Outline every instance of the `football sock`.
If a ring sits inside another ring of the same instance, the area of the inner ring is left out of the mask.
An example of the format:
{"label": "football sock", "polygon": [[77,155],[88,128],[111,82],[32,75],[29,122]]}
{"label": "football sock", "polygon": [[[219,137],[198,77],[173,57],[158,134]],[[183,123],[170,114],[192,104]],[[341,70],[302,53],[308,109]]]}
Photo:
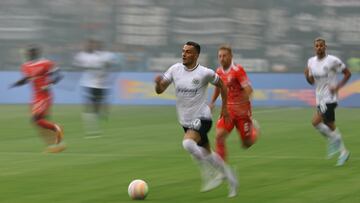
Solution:
{"label": "football sock", "polygon": [[55,124],[44,119],[39,119],[35,121],[37,125],[43,128],[48,129],[53,131],[57,131],[56,130]]}
{"label": "football sock", "polygon": [[216,151],[219,156],[224,160],[226,160],[226,155],[225,140],[224,138],[216,138],[216,144],[215,142],[216,147]]}
{"label": "football sock", "polygon": [[341,153],[345,153],[347,151],[343,141],[342,136],[338,128],[337,127],[334,131],[334,135],[335,135],[337,139],[340,139],[340,151]]}
{"label": "football sock", "polygon": [[203,160],[204,158],[203,154],[200,148],[194,140],[190,139],[184,139],[182,143],[183,144],[183,148],[187,151],[194,157],[199,160]]}
{"label": "football sock", "polygon": [[231,169],[217,153],[213,152],[207,156],[206,159],[211,165],[225,175],[225,176],[229,182],[233,184],[237,183],[236,177],[232,170]]}
{"label": "football sock", "polygon": [[329,139],[333,139],[337,137],[335,137],[336,135],[331,130],[328,126],[323,123],[320,123],[314,127],[325,137]]}
{"label": "football sock", "polygon": [[83,116],[84,126],[86,133],[91,134],[96,133],[100,133],[99,125],[98,120],[98,115],[94,113],[83,113],[82,118]]}

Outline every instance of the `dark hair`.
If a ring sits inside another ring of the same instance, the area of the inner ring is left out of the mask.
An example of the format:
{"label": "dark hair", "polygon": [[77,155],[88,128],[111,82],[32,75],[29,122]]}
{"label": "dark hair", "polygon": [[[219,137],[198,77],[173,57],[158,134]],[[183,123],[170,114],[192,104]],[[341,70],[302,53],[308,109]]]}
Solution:
{"label": "dark hair", "polygon": [[41,55],[42,50],[40,46],[36,44],[30,44],[29,46],[28,44],[27,51],[27,57],[31,60],[35,59],[40,57]]}
{"label": "dark hair", "polygon": [[201,51],[201,48],[199,44],[195,42],[191,41],[186,42],[186,45],[193,46],[197,52],[199,55]]}
{"label": "dark hair", "polygon": [[321,37],[317,37],[316,39],[315,37],[314,44],[319,41],[324,42],[322,43],[326,44],[325,39]]}

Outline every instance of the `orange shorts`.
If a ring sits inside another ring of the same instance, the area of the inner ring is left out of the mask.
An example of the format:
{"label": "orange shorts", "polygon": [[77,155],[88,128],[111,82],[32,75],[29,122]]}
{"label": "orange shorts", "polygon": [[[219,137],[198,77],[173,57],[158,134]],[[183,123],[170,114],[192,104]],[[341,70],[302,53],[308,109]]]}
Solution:
{"label": "orange shorts", "polygon": [[49,113],[51,105],[52,105],[52,100],[49,96],[48,98],[43,98],[34,100],[31,105],[31,114],[34,116],[41,116],[41,117],[45,116]]}
{"label": "orange shorts", "polygon": [[245,140],[252,139],[252,131],[253,125],[251,117],[246,117],[234,118],[230,116],[230,121],[225,122],[224,118],[222,116],[217,122],[216,128],[225,129],[226,131],[230,133],[235,126],[236,128],[236,129],[242,140],[244,142]]}

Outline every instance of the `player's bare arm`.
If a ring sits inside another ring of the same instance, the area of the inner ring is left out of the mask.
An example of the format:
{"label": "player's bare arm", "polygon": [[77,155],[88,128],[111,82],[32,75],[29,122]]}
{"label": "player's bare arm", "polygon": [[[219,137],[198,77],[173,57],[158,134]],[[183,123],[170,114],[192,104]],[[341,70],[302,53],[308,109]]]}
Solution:
{"label": "player's bare arm", "polygon": [[23,77],[23,78],[17,81],[8,87],[10,88],[17,87],[17,86],[21,86],[29,82],[30,78],[31,77]]}
{"label": "player's bare arm", "polygon": [[212,111],[215,107],[215,103],[217,99],[220,94],[220,88],[216,86],[215,87],[215,88],[211,101],[209,105],[209,106]]}
{"label": "player's bare arm", "polygon": [[340,89],[345,85],[350,78],[351,77],[351,73],[349,69],[347,68],[345,68],[342,72],[343,76],[342,80],[334,87],[330,88],[330,91],[334,94],[338,92],[339,90]]}
{"label": "player's bare arm", "polygon": [[162,75],[157,75],[154,80],[155,84],[155,90],[157,94],[161,94],[162,93],[166,90],[170,83],[168,81],[164,80]]}
{"label": "player's bare arm", "polygon": [[251,99],[253,93],[253,89],[252,86],[248,85],[244,87],[244,91],[246,94],[249,100]]}
{"label": "player's bare arm", "polygon": [[55,84],[57,84],[61,79],[62,81],[63,75],[61,73],[59,68],[54,68],[51,72],[47,73],[50,75],[51,80],[50,80],[48,85],[42,87],[42,90],[46,91],[50,89],[50,87],[54,85]]}
{"label": "player's bare arm", "polygon": [[224,117],[225,120],[229,120],[230,119],[228,110],[227,109],[227,88],[224,84],[220,78],[218,81],[219,82],[214,85],[218,88],[219,88],[221,96],[222,102],[221,111],[220,115],[222,116],[220,117]]}
{"label": "player's bare arm", "polygon": [[314,84],[314,80],[313,76],[310,75],[309,68],[307,67],[304,72],[305,77],[307,81],[310,85],[313,85]]}

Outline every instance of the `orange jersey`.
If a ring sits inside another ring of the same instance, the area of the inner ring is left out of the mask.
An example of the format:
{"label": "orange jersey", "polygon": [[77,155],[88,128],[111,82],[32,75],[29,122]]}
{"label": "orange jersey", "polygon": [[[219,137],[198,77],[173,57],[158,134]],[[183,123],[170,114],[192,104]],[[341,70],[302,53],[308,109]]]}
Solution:
{"label": "orange jersey", "polygon": [[216,72],[220,77],[227,88],[228,92],[227,95],[227,99],[228,109],[231,115],[236,116],[251,116],[251,108],[250,101],[248,96],[244,90],[244,87],[251,85],[246,73],[242,66],[238,64],[233,64],[229,69],[225,71],[222,67],[217,68]]}
{"label": "orange jersey", "polygon": [[29,61],[23,64],[21,68],[22,73],[27,77],[29,77],[32,84],[33,94],[33,101],[41,100],[42,99],[47,99],[51,97],[51,95],[50,91],[46,90],[44,90],[44,87],[48,86],[50,83],[50,73],[54,67],[54,63],[52,61],[45,59],[41,59],[39,60],[33,61]]}

